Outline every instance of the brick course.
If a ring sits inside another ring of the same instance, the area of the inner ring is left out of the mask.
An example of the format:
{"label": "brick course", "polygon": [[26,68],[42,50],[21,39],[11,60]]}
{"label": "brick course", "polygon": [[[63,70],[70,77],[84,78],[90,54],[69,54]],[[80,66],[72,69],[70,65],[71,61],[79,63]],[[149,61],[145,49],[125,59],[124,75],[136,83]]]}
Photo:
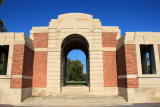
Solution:
{"label": "brick course", "polygon": [[117,85],[117,75],[116,60],[116,51],[107,51],[103,52],[103,65],[104,79],[104,87],[116,87]]}
{"label": "brick course", "polygon": [[46,87],[46,83],[47,73],[47,52],[35,52],[34,55],[34,59],[33,74],[33,87]]}
{"label": "brick course", "polygon": [[110,33],[106,32],[108,33],[102,33],[102,46],[105,47],[116,47],[118,42],[116,38],[117,34],[118,33]]}
{"label": "brick course", "polygon": [[47,48],[48,46],[48,33],[35,33],[33,34],[34,38],[33,43],[35,48]]}

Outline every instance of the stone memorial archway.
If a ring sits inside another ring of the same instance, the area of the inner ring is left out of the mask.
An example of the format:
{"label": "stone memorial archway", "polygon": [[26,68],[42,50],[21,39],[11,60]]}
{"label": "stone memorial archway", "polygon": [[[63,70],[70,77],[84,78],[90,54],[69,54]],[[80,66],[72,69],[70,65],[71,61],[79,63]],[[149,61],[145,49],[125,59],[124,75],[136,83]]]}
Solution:
{"label": "stone memorial archway", "polygon": [[[87,72],[88,76],[87,82],[89,87],[87,87],[87,94],[104,96],[111,95],[120,95],[130,102],[156,102],[160,101],[160,93],[159,89],[160,83],[160,32],[127,32],[121,36],[119,27],[115,26],[102,26],[99,19],[94,19],[92,15],[81,13],[69,13],[67,14],[58,15],[58,19],[52,19],[48,26],[44,27],[33,27],[30,33],[30,38],[23,33],[14,33],[8,32],[4,33],[0,33],[0,45],[1,57],[4,49],[7,49],[6,58],[8,55],[8,61],[0,65],[0,73],[1,71],[0,80],[0,103],[18,103],[24,100],[28,96],[53,96],[61,94],[65,84],[65,75],[66,55],[73,49],[79,49],[83,51],[87,58]],[[150,59],[150,66],[147,65],[147,58]],[[2,74],[2,68],[5,68],[4,71]],[[0,59],[3,62],[4,57]]]}
{"label": "stone memorial archway", "polygon": [[63,40],[61,47],[61,76],[62,74],[61,79],[62,77],[61,81],[62,79],[61,84],[61,86],[66,86],[66,67],[67,57],[68,53],[74,49],[79,49],[83,51],[85,53],[86,57],[86,64],[87,68],[86,66],[87,70],[86,72],[87,76],[87,84],[85,85],[89,86],[89,74],[90,76],[89,71],[89,44],[87,40],[81,35],[77,34],[73,34],[68,36]]}

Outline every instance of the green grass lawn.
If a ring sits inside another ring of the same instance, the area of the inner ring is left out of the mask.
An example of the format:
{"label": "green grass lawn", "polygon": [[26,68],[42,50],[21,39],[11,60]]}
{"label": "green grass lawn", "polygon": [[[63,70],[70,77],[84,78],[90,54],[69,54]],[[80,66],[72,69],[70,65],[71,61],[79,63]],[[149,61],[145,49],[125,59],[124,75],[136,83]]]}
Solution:
{"label": "green grass lawn", "polygon": [[67,85],[86,85],[86,81],[67,81]]}

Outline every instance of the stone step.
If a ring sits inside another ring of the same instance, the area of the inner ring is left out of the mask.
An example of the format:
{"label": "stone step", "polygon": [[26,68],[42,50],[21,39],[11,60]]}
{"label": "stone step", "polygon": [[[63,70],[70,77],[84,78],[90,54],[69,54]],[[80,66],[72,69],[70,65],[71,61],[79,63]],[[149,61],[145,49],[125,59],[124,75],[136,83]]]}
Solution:
{"label": "stone step", "polygon": [[62,94],[60,95],[56,95],[56,97],[61,97],[74,98],[87,98],[85,97],[91,98],[95,96],[93,94],[92,96],[88,94]]}
{"label": "stone step", "polygon": [[66,86],[62,88],[62,92],[89,92],[89,87],[85,86]]}
{"label": "stone step", "polygon": [[63,91],[63,89],[61,93],[65,93],[72,94],[70,93],[77,94],[75,93],[79,94],[78,93],[80,94],[89,93],[89,89],[88,91]]}
{"label": "stone step", "polygon": [[123,98],[124,97],[118,96],[100,96],[88,95],[84,95],[82,94],[81,98],[80,95],[75,95],[74,97],[74,95],[71,97],[66,96],[62,94],[61,93],[58,97],[58,95],[53,97],[54,96],[50,97],[31,97],[26,99],[22,104],[23,105],[29,105],[31,106],[36,105],[34,106],[42,105],[40,106],[45,105],[43,106],[52,105],[69,106],[73,105],[74,106],[78,106],[76,105],[80,106],[83,105],[87,106],[87,105],[91,106],[108,105],[126,105],[130,104],[126,102]]}

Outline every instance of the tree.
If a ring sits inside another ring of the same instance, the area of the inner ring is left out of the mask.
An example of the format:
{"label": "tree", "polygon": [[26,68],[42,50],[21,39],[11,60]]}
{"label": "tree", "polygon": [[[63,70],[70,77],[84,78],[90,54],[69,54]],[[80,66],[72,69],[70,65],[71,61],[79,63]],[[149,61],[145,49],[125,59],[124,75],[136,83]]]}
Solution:
{"label": "tree", "polygon": [[82,61],[77,60],[73,61],[72,62],[70,58],[68,59],[67,60],[67,80],[69,81],[73,81],[71,80],[76,81],[82,81],[86,80],[86,77],[84,73],[83,75],[83,67],[84,65],[80,62]]}
{"label": "tree", "polygon": [[68,59],[67,57],[67,71],[66,69],[67,75],[67,79],[68,81],[72,79],[72,68],[71,59],[70,58]]}
{"label": "tree", "polygon": [[8,32],[7,26],[6,25],[2,19],[0,19],[0,32]]}
{"label": "tree", "polygon": [[0,7],[4,6],[3,5],[4,0],[0,0]]}
{"label": "tree", "polygon": [[[4,21],[0,18],[0,32],[8,32],[7,26],[6,25]],[[0,0],[0,7],[2,7],[4,0]]]}

